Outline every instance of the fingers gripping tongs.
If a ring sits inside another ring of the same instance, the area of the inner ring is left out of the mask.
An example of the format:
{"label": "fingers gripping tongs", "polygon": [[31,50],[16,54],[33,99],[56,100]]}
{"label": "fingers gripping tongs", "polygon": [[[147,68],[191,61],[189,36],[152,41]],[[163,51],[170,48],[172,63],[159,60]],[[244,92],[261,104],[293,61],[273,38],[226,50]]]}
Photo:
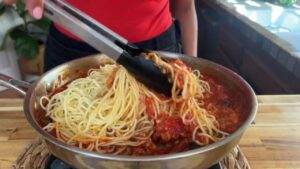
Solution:
{"label": "fingers gripping tongs", "polygon": [[123,66],[141,82],[147,86],[157,91],[166,95],[170,96],[172,85],[168,79],[167,75],[162,73],[158,67],[151,61],[145,59],[141,54],[147,52],[146,50],[140,49],[133,45],[128,43],[128,41],[95,20],[74,7],[67,3],[62,0],[44,0],[45,11],[45,15],[50,19],[56,23],[60,25],[71,32],[96,49],[107,55]]}

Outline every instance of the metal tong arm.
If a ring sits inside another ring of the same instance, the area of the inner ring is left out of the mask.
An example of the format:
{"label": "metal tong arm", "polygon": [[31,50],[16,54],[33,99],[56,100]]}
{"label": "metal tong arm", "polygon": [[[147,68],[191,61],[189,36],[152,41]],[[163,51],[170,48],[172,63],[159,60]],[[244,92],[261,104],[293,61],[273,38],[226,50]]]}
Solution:
{"label": "metal tong arm", "polygon": [[172,85],[169,81],[167,75],[163,74],[157,66],[150,60],[148,60],[143,57],[134,57],[146,51],[129,44],[126,40],[103,25],[102,25],[79,10],[73,7],[67,3],[62,0],[45,0],[45,13],[47,17],[54,21],[73,33],[96,49],[106,54],[113,59],[118,63],[124,66],[130,73],[134,74],[135,78],[147,86],[156,90],[156,91],[170,95],[171,91]]}
{"label": "metal tong arm", "polygon": [[30,83],[27,82],[14,79],[13,78],[0,73],[0,86],[2,86],[12,89],[16,91],[24,96],[26,95],[26,93],[23,88],[27,89],[31,87]]}
{"label": "metal tong arm", "polygon": [[124,49],[116,44],[123,46],[127,46],[127,40],[123,38],[119,35],[109,29],[84,13],[65,2],[61,0],[45,0],[44,3],[45,11],[45,15],[53,21],[64,27],[66,29],[70,31],[84,41],[88,43],[96,49],[106,54],[116,60],[121,56],[124,51]]}

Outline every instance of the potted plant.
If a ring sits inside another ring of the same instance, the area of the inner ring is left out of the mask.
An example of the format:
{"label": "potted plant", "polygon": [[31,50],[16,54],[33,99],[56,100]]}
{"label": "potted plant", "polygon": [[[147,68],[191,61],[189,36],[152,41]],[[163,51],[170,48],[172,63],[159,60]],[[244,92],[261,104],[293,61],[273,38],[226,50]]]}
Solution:
{"label": "potted plant", "polygon": [[[23,78],[28,74],[32,74],[39,75],[43,73],[43,67],[44,43],[49,30],[50,22],[47,18],[43,18],[39,20],[33,20],[28,14],[26,10],[24,2],[21,0],[17,0],[16,4],[12,6],[5,6],[2,4],[0,4],[0,16],[7,11],[5,10],[11,10],[17,13],[20,18],[22,18],[23,22],[21,25],[16,26],[9,30],[6,34],[5,39],[10,38],[13,40],[14,47],[18,57],[19,57],[18,61],[22,78]],[[4,44],[5,40],[4,39],[0,45],[0,50],[6,49]]]}

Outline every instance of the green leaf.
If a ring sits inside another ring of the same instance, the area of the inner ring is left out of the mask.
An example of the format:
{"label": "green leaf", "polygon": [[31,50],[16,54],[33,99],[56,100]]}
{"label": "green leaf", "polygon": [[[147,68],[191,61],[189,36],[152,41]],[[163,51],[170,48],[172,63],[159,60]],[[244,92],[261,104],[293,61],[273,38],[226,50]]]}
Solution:
{"label": "green leaf", "polygon": [[26,36],[27,33],[25,31],[22,26],[20,26],[12,30],[9,34],[12,39],[15,40],[20,37],[22,37]]}
{"label": "green leaf", "polygon": [[0,51],[4,49],[5,43],[5,42],[7,38],[8,37],[12,38],[14,41],[17,37],[22,36],[25,34],[27,34],[23,31],[24,29],[25,28],[21,25],[11,28],[6,32],[2,41],[2,44],[0,44]]}
{"label": "green leaf", "polygon": [[0,17],[5,11],[5,4],[4,6],[3,2],[0,2]]}
{"label": "green leaf", "polygon": [[26,12],[25,3],[21,0],[17,0],[16,3],[16,12],[21,16],[19,17],[24,17],[25,16],[27,11]]}
{"label": "green leaf", "polygon": [[49,19],[44,17],[45,18],[43,18],[39,20],[35,20],[30,22],[32,24],[38,27],[43,30],[43,31],[48,32],[49,28],[50,28],[51,22]]}
{"label": "green leaf", "polygon": [[38,41],[30,36],[28,35],[24,35],[17,38],[16,38],[14,43],[15,45],[15,49],[18,55],[18,56],[23,57],[29,59],[34,59],[36,56],[38,52]]}

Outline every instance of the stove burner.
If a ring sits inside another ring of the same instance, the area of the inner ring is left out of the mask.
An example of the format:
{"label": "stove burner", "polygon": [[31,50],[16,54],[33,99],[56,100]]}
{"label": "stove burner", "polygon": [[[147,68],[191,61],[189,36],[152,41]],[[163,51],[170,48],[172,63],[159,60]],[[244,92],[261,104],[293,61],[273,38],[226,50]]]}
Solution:
{"label": "stove burner", "polygon": [[[67,164],[61,160],[52,155],[51,155],[48,160],[47,165],[46,163],[46,168],[44,169],[75,169],[71,167]],[[208,169],[222,169],[221,165],[218,163],[213,166]]]}
{"label": "stove burner", "polygon": [[74,169],[71,167],[63,161],[59,159],[52,155],[49,158],[47,163],[45,169]]}

